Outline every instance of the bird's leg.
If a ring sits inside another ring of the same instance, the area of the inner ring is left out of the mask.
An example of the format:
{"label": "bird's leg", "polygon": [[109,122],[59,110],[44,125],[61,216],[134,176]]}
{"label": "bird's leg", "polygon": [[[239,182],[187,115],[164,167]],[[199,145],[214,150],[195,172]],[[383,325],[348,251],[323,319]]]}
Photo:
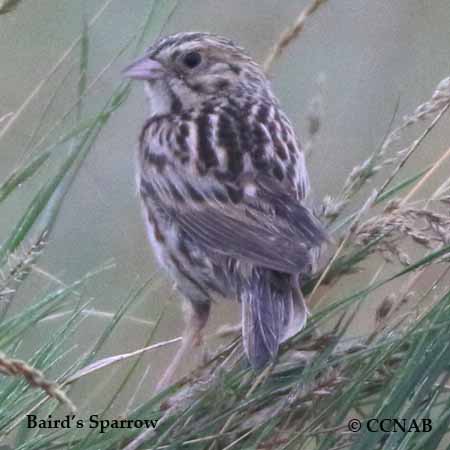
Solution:
{"label": "bird's leg", "polygon": [[165,371],[163,376],[157,385],[156,390],[157,393],[168,387],[174,380],[174,376],[177,370],[183,361],[184,357],[193,349],[202,345],[203,341],[202,331],[206,324],[209,316],[210,306],[209,302],[195,303],[185,301],[185,318],[186,324],[182,339],[182,343],[180,347],[177,351],[172,361]]}

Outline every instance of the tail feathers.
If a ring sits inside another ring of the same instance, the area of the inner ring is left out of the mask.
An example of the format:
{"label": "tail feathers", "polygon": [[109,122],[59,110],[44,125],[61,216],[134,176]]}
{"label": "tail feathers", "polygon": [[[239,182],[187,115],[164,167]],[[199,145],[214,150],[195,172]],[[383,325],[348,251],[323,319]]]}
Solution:
{"label": "tail feathers", "polygon": [[307,315],[307,308],[300,290],[291,280],[291,276],[264,269],[254,270],[250,281],[240,288],[240,297],[242,308],[243,338],[244,348],[251,365],[255,369],[261,368],[276,357],[280,343],[292,336],[305,326]]}

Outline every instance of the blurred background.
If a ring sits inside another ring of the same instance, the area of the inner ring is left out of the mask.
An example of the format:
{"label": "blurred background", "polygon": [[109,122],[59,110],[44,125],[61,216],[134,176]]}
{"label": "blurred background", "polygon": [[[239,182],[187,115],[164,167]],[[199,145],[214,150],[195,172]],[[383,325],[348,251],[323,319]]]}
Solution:
{"label": "blurred background", "polygon": [[[447,0],[378,0],[329,0],[310,18],[301,34],[274,63],[269,74],[275,91],[297,131],[300,140],[308,134],[308,112],[314,107],[320,110],[320,128],[308,157],[308,162],[315,200],[319,203],[327,193],[336,193],[353,167],[365,159],[378,147],[391,126],[430,97],[438,82],[450,74],[450,8]],[[90,302],[83,322],[70,341],[68,357],[71,361],[85,352],[133,290],[151,278],[149,285],[104,347],[99,357],[132,351],[143,345],[161,312],[166,309],[153,342],[180,336],[184,326],[180,305],[170,283],[158,269],[146,241],[134,181],[134,155],[139,131],[147,113],[141,85],[135,84],[125,104],[115,112],[101,133],[69,191],[59,215],[46,251],[37,262],[38,269],[19,293],[10,311],[18,310],[55,286],[72,282],[111,260],[115,266],[84,283],[80,296]],[[121,69],[134,58],[133,46],[117,57],[118,53],[141,28],[144,17],[155,7],[154,26],[141,50],[151,43],[161,29],[163,35],[181,31],[208,31],[228,36],[241,45],[259,62],[263,61],[280,35],[309,2],[285,0],[182,0],[171,10],[149,0],[111,1],[41,0],[37,2],[19,2],[15,10],[0,17],[0,117],[18,109],[80,35],[84,24],[89,23],[101,8],[106,7],[89,30],[87,85],[110,63],[83,103],[82,116],[88,118],[96,114],[121,80]],[[29,156],[30,138],[44,111],[49,111],[32,143],[48,132],[77,98],[79,48],[75,48],[71,55],[49,80],[0,142],[0,182]],[[47,173],[45,168],[37,177],[13,194],[3,208],[0,218],[0,242],[4,241]],[[443,152],[450,136],[449,120],[444,120],[410,163],[411,171],[426,165]],[[135,385],[146,368],[148,381],[139,388],[140,395],[145,397],[170,360],[175,346],[148,353],[143,359]],[[122,366],[102,373],[79,385],[71,396],[77,404],[87,386],[97,386],[90,401],[100,405],[111,386],[121,381]],[[22,357],[32,354],[39,342],[55,330],[63,316],[47,320],[29,331],[21,350]],[[238,305],[221,305],[214,308],[207,332],[212,333],[221,324],[239,320]],[[43,147],[50,146],[63,132],[58,128]],[[62,129],[70,130],[76,121],[68,116]],[[127,399],[137,386],[132,384],[123,394]],[[58,94],[49,106],[49,101],[56,90]],[[67,144],[57,149],[64,153]],[[357,283],[367,283],[362,277]]]}

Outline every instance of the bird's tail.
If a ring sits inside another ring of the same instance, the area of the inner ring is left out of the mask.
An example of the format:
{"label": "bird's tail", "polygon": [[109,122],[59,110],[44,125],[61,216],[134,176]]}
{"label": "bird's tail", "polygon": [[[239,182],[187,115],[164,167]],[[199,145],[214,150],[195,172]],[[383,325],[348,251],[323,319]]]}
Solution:
{"label": "bird's tail", "polygon": [[253,270],[248,280],[240,286],[239,293],[242,309],[243,336],[244,348],[251,365],[255,369],[259,369],[276,357],[280,343],[297,333],[305,325],[308,312],[296,276],[277,272],[271,270],[258,268]]}

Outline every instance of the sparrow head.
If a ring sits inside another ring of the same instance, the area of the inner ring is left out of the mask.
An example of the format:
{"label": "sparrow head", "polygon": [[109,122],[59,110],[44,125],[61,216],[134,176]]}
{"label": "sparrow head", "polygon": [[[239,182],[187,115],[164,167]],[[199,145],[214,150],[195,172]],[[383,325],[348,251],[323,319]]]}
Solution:
{"label": "sparrow head", "polygon": [[254,95],[259,92],[268,90],[268,83],[262,70],[244,51],[227,38],[207,33],[192,33],[179,33],[159,40],[147,50],[144,57],[137,60],[124,70],[124,76],[133,79],[144,81],[151,108],[152,114],[162,114],[192,108],[215,97],[232,97],[238,99],[248,93]]}

